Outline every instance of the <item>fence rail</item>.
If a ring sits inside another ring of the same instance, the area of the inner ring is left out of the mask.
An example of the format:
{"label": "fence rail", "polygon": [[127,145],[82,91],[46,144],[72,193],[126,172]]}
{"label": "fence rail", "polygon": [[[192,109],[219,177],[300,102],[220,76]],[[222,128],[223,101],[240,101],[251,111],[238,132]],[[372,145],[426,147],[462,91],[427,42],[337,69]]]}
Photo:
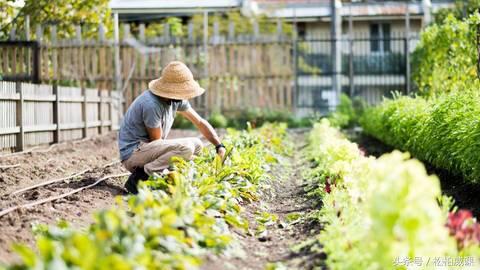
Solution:
{"label": "fence rail", "polygon": [[75,87],[64,87],[53,85],[45,85],[15,82],[0,81],[0,151],[21,151],[30,146],[80,139],[118,129],[119,122],[123,109],[123,97],[119,92]]}
{"label": "fence rail", "polygon": [[1,80],[12,81],[29,81],[35,83],[39,83],[40,79],[40,47],[38,42],[34,41],[0,41],[0,76]]}

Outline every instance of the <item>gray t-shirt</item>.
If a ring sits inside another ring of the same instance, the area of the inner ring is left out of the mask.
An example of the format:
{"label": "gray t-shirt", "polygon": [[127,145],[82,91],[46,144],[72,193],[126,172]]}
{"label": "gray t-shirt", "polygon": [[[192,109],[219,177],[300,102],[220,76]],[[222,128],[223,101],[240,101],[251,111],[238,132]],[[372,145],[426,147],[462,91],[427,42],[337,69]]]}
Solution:
{"label": "gray t-shirt", "polygon": [[188,100],[176,101],[171,101],[163,99],[155,95],[149,90],[147,90],[137,97],[130,106],[125,114],[119,130],[119,142],[120,158],[122,162],[127,159],[132,155],[133,151],[137,148],[140,142],[148,142],[150,141],[146,127],[152,128],[156,128],[160,127],[162,131],[162,139],[166,138],[170,130],[173,123],[176,111],[187,111],[190,107]]}

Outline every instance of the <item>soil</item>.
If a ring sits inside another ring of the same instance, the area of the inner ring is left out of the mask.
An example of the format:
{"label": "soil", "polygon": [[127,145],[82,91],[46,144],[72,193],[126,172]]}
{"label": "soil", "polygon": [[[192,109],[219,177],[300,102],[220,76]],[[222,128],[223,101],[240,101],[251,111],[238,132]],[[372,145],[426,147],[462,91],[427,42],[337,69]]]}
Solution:
{"label": "soil", "polygon": [[[310,252],[308,247],[293,251],[292,247],[314,238],[323,227],[304,217],[319,207],[305,197],[304,184],[301,173],[306,163],[300,156],[301,145],[292,157],[286,158],[273,168],[271,180],[262,192],[260,201],[244,205],[244,215],[249,221],[251,228],[250,233],[234,231],[244,256],[210,255],[201,269],[264,269],[268,263],[280,263],[290,269],[311,269],[315,266],[324,268],[325,254]],[[92,183],[101,177],[126,172],[118,162],[106,167],[104,165],[114,162],[118,157],[116,133],[90,139],[48,146],[26,153],[0,157],[0,166],[21,164],[19,167],[0,169],[0,210],[13,206],[64,193]],[[92,214],[99,210],[111,207],[114,203],[114,196],[127,194],[123,187],[126,177],[109,179],[93,187],[62,199],[28,208],[14,211],[0,218],[0,225],[2,229],[0,236],[0,263],[11,264],[19,259],[10,249],[12,243],[24,243],[29,246],[34,245],[34,236],[32,232],[32,224],[54,224],[61,220],[67,220],[74,228],[85,228],[93,221]],[[279,217],[275,223],[267,228],[267,234],[256,235],[258,212],[267,212]],[[72,175],[90,167],[90,171],[75,178],[27,191],[13,196],[14,191],[50,180]],[[198,135],[195,131],[173,130],[169,138],[192,136]],[[296,142],[304,142],[304,129],[292,133]],[[289,214],[298,214],[301,219],[289,220]]]}
{"label": "soil", "polygon": [[[477,195],[480,193],[480,185],[471,183],[465,180],[461,175],[457,175],[447,170],[435,167],[427,161],[422,161],[424,164],[429,174],[433,174],[438,176],[440,180],[442,192],[447,195],[453,197],[455,200],[455,204],[458,208],[470,210],[476,218],[480,218],[480,196]],[[353,140],[370,155],[378,157],[385,153],[391,152],[393,148],[376,139],[364,134],[350,136],[352,140]]]}
{"label": "soil", "polygon": [[[110,134],[85,140],[76,141],[37,148],[30,152],[6,156],[0,156],[0,166],[20,164],[18,167],[0,169],[0,210],[10,207],[65,193],[77,188],[90,184],[104,176],[127,172],[118,162],[110,166],[102,168],[106,164],[118,160],[118,150],[115,132]],[[77,228],[84,228],[93,221],[92,212],[111,207],[114,203],[114,197],[118,195],[124,195],[125,191],[123,187],[126,177],[120,178],[111,178],[91,188],[61,199],[29,208],[25,208],[14,211],[0,218],[0,263],[12,263],[19,259],[11,250],[11,244],[20,242],[32,246],[34,242],[34,236],[32,232],[32,224],[54,224],[61,220],[65,220]],[[14,191],[50,180],[69,176],[89,168],[92,170],[75,178],[24,192],[16,195],[10,195]],[[195,131],[183,130],[172,130],[168,138],[192,136],[198,135]]]}
{"label": "soil", "polygon": [[[325,259],[324,254],[309,252],[309,248],[294,252],[293,247],[314,238],[321,229],[320,224],[314,223],[305,217],[315,209],[316,205],[305,196],[304,183],[301,174],[302,170],[307,163],[301,159],[299,151],[295,151],[295,155],[283,161],[273,169],[273,176],[269,189],[263,190],[261,201],[248,204],[244,208],[244,214],[247,218],[251,227],[249,234],[236,231],[238,241],[244,253],[238,256],[208,256],[202,269],[247,269],[251,270],[264,269],[270,263],[279,263],[289,269],[311,269],[315,266],[321,266]],[[265,212],[278,216],[276,224],[267,228],[267,234],[259,235],[255,233],[257,224],[255,220],[258,212]],[[305,142],[303,131],[293,135],[296,142]],[[304,218],[288,222],[287,216],[295,213]]]}

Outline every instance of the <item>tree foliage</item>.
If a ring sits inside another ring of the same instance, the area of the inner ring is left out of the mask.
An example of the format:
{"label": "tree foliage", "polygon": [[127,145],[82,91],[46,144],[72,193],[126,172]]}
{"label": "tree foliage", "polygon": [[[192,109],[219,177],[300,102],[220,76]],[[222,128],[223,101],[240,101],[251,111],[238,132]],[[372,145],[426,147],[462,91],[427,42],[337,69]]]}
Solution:
{"label": "tree foliage", "polygon": [[[238,11],[230,11],[232,12],[208,14],[208,35],[213,37],[214,31],[214,26],[215,22],[218,22],[219,35],[227,36],[229,32],[229,23],[233,21],[235,34],[238,35],[246,34],[251,35],[254,31],[254,21],[258,22],[259,32],[262,34],[273,34],[277,32],[277,22],[270,19],[265,16],[249,17],[245,17]],[[163,35],[165,30],[163,25],[168,24],[170,28],[170,35],[174,37],[185,38],[188,34],[188,25],[187,21],[179,17],[167,17],[158,21],[149,23],[146,25],[145,36],[148,38],[158,37]],[[198,40],[203,38],[204,28],[204,13],[196,13],[189,19],[193,24],[193,38]],[[288,36],[293,33],[293,29],[292,24],[282,21],[282,33]],[[131,29],[134,32],[138,31],[138,25],[132,25]]]}
{"label": "tree foliage", "polygon": [[454,4],[454,8],[448,8],[440,9],[434,16],[435,22],[442,24],[449,15],[453,15],[455,18],[460,19],[465,18],[477,12],[480,8],[480,0],[455,0]]}
{"label": "tree foliage", "polygon": [[450,92],[469,88],[473,83],[478,85],[479,81],[476,67],[478,59],[477,44],[476,37],[478,25],[480,24],[480,15],[477,13],[464,20],[457,19],[453,15],[449,15],[442,24],[435,24],[429,27],[422,33],[420,42],[414,52],[412,60],[413,74],[413,78],[419,88],[422,95],[429,96],[433,96],[445,92]]}
{"label": "tree foliage", "polygon": [[[108,6],[109,0],[26,0],[22,3],[16,0],[5,0],[0,3],[0,13],[2,16],[0,23],[0,38],[5,38],[13,27],[19,32],[24,30],[26,16],[30,16],[30,26],[32,30],[37,25],[57,25],[58,38],[72,38],[75,34],[75,25],[81,25],[84,37],[96,36],[99,23],[105,24],[107,30],[112,28],[110,10]],[[36,31],[31,31],[32,35]]]}

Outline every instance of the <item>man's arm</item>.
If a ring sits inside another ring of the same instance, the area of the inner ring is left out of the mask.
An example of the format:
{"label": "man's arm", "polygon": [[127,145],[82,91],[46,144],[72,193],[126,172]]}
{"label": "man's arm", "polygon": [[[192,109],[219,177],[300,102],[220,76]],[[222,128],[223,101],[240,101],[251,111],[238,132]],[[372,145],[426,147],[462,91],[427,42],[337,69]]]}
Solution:
{"label": "man's arm", "polygon": [[207,120],[203,119],[193,108],[190,108],[185,111],[178,111],[178,114],[179,113],[193,123],[203,136],[210,142],[215,146],[220,144],[221,143],[219,138],[215,130],[214,129]]}
{"label": "man's arm", "polygon": [[162,133],[162,131],[160,127],[156,128],[150,128],[147,126],[146,125],[146,129],[150,139],[150,141],[152,141],[156,140],[161,139]]}
{"label": "man's arm", "polygon": [[[204,137],[215,146],[221,145],[220,139],[215,130],[210,124],[207,120],[203,119],[193,108],[190,108],[185,111],[178,111],[178,113],[192,122]],[[223,158],[225,154],[225,149],[226,148],[222,147],[218,149],[217,153]]]}

